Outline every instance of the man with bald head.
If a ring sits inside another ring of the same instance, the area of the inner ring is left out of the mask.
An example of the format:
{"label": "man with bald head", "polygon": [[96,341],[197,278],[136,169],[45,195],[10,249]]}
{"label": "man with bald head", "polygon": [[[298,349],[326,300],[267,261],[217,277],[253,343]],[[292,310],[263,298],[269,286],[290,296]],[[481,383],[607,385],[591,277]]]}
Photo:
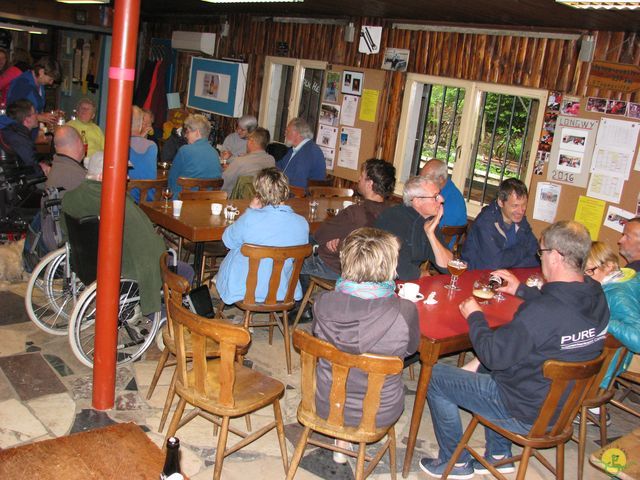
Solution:
{"label": "man with bald head", "polygon": [[467,224],[467,214],[465,201],[461,193],[454,183],[448,177],[448,171],[446,162],[433,158],[426,162],[420,172],[420,176],[430,176],[436,180],[440,189],[440,194],[443,198],[444,204],[444,213],[440,221],[439,227],[448,226],[462,226]]}
{"label": "man with bald head", "polygon": [[56,152],[53,158],[51,169],[47,176],[46,186],[49,187],[67,190],[73,190],[85,180],[86,175],[86,171],[82,164],[85,152],[83,143],[80,134],[72,127],[65,125],[57,129],[54,136],[54,145]]}

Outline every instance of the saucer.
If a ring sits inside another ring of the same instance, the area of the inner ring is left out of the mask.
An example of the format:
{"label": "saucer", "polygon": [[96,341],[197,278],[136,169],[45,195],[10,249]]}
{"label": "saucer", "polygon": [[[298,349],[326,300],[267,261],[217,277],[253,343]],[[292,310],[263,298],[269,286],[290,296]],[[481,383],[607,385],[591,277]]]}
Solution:
{"label": "saucer", "polygon": [[425,298],[423,294],[419,293],[416,297],[410,298],[399,295],[399,297],[410,301],[414,303],[424,299]]}

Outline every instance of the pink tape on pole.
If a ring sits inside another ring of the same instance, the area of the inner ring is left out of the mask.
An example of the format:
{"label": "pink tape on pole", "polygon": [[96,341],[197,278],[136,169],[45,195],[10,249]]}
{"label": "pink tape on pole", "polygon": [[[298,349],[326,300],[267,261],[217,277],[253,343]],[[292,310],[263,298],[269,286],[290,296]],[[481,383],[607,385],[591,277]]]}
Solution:
{"label": "pink tape on pole", "polygon": [[135,69],[131,69],[115,67],[109,67],[109,78],[112,79],[129,81],[133,81],[135,77]]}

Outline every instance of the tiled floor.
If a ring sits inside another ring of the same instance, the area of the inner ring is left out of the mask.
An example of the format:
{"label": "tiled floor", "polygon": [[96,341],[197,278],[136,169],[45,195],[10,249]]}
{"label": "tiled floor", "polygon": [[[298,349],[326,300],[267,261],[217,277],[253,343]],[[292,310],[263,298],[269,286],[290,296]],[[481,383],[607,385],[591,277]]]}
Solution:
{"label": "tiled floor", "polygon": [[[76,360],[70,350],[65,336],[55,337],[40,331],[20,313],[24,284],[16,284],[0,294],[0,435],[1,449],[99,427],[116,422],[133,421],[143,427],[153,441],[161,446],[164,436],[157,431],[171,373],[165,370],[151,399],[147,401],[145,396],[160,353],[154,345],[143,360],[118,370],[115,407],[107,412],[94,411],[91,406],[92,372]],[[295,369],[291,375],[286,374],[281,338],[276,332],[273,346],[268,346],[266,329],[257,329],[247,358],[256,369],[274,376],[288,386],[281,404],[285,420],[290,458],[300,431],[296,418],[296,409],[300,398],[298,356],[293,354]],[[275,432],[270,432],[266,436],[226,458],[222,477],[228,480],[285,478]],[[182,467],[192,480],[207,479],[212,477],[215,443],[210,422],[197,418],[177,432],[182,444]],[[353,479],[354,462],[341,466],[332,461],[331,452],[314,448],[308,448],[296,476],[300,480],[318,478]],[[429,414],[425,411],[410,476],[411,479],[428,478],[419,470],[417,462],[421,456],[436,456],[437,449]],[[414,399],[416,385],[405,373],[406,408],[396,427],[398,443],[398,464],[403,464],[409,418]],[[611,439],[629,432],[640,424],[634,417],[613,409],[609,435]],[[566,479],[576,478],[577,448],[571,441],[566,448]],[[542,479],[551,477],[536,461],[531,461],[527,478]],[[254,430],[271,420],[270,408],[251,415]],[[387,456],[370,478],[389,478]],[[589,426],[587,454],[596,449],[597,429]],[[587,464],[584,477],[588,479],[608,478]],[[479,428],[474,443],[480,446],[484,440]],[[545,454],[553,461],[556,452],[550,450]],[[244,420],[234,420],[239,428],[244,428]]]}

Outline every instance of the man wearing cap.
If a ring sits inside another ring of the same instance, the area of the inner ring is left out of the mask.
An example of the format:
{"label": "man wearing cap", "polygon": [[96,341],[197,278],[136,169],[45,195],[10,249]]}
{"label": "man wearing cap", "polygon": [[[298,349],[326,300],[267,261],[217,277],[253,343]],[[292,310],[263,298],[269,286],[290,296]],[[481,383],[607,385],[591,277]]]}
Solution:
{"label": "man wearing cap", "polygon": [[256,117],[249,115],[244,115],[238,120],[235,132],[228,135],[224,140],[221,151],[221,158],[228,163],[231,163],[235,158],[247,154],[247,136],[257,128],[258,123]]}

